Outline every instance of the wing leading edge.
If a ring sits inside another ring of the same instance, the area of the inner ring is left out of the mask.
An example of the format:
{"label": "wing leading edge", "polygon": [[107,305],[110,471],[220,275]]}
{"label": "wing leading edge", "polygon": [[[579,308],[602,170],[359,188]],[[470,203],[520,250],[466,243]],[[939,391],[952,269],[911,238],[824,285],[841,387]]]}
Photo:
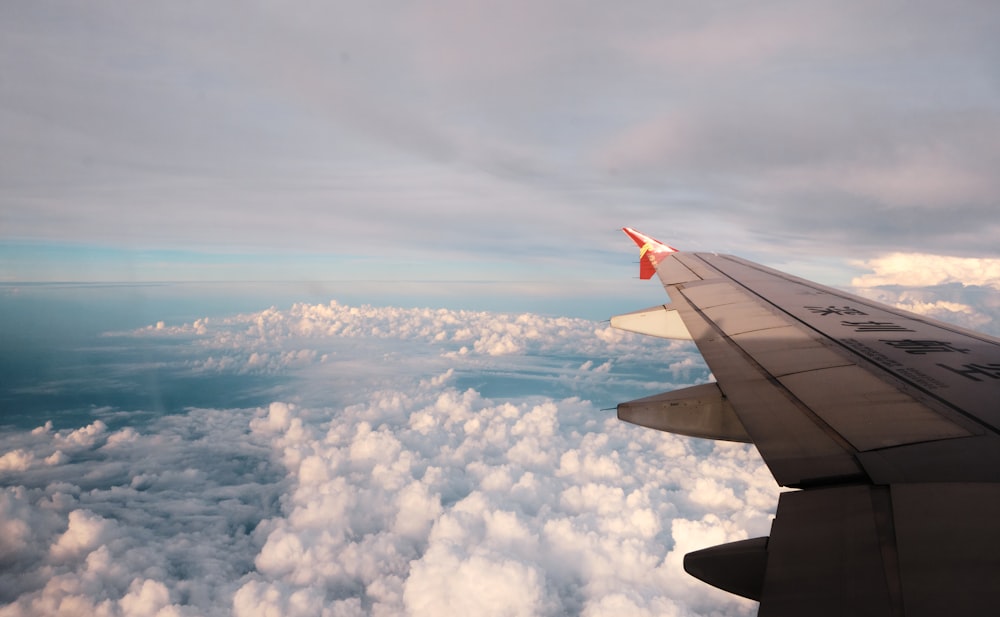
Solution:
{"label": "wing leading edge", "polygon": [[648,427],[691,436],[753,442],[779,484],[801,490],[781,494],[770,536],[704,549],[685,557],[688,572],[715,586],[760,601],[759,616],[809,615],[979,615],[1000,606],[1000,451],[1000,341],[823,286],[733,256],[682,252],[631,228],[622,229],[640,248],[640,278],[659,277],[672,302],[612,319],[612,326],[656,336],[694,340],[718,382],[619,404],[619,418]]}

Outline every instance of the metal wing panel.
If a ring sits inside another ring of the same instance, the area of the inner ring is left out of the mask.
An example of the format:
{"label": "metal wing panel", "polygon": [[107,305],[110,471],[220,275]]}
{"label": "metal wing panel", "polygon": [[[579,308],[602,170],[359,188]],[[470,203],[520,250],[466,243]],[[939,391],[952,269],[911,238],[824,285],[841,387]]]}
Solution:
{"label": "metal wing panel", "polygon": [[752,297],[747,291],[720,278],[717,272],[713,278],[706,279],[704,283],[693,285],[685,285],[683,289],[684,295],[693,303],[703,310],[751,301]]}
{"label": "metal wing panel", "polygon": [[942,615],[977,615],[995,614],[1000,603],[1000,533],[996,525],[1000,516],[1000,484],[936,483],[932,484],[899,484],[891,487],[895,539],[898,549],[898,561],[905,611],[908,617],[936,617]]}
{"label": "metal wing panel", "polygon": [[819,338],[811,336],[799,328],[788,326],[738,334],[731,337],[740,348],[750,355],[771,375],[779,378],[786,375],[825,368],[850,365],[848,360],[832,349]]}
{"label": "metal wing panel", "polygon": [[[727,256],[677,253],[662,261],[659,268],[681,258],[690,272],[697,272],[699,280],[684,284],[663,283],[701,352],[777,480],[783,485],[802,486],[865,474],[857,457],[861,452],[937,440],[972,436],[982,430],[923,390],[903,381],[921,364],[905,357],[890,365],[898,370],[890,373],[848,341],[859,335],[869,338],[887,336],[883,328],[903,327],[922,336],[937,335],[936,325],[904,314],[887,313],[878,305]],[[916,340],[876,338],[893,354],[913,357],[933,346]],[[851,329],[852,337],[843,337],[843,328]],[[825,317],[838,315],[837,323]],[[954,380],[967,378],[955,373]]]}
{"label": "metal wing panel", "polygon": [[779,484],[795,486],[828,480],[863,476],[863,472],[854,459],[849,445],[794,399],[785,388],[776,387],[765,370],[696,310],[681,294],[677,292],[673,305],[681,314],[688,329],[727,397],[737,411],[740,419]]}
{"label": "metal wing panel", "polygon": [[762,305],[749,300],[744,302],[740,302],[704,309],[704,314],[724,332],[730,336],[756,331],[780,328],[787,326],[789,322]]}
{"label": "metal wing panel", "polygon": [[833,367],[787,375],[778,380],[859,451],[864,451],[919,442],[972,436],[969,432],[859,367],[854,365]]}
{"label": "metal wing panel", "polygon": [[[706,261],[698,257],[698,253],[677,252],[671,255],[670,259],[684,264],[686,268],[702,279],[710,279],[718,277],[719,272],[707,265]],[[663,281],[666,285],[666,281]]]}
{"label": "metal wing panel", "polygon": [[690,269],[685,263],[679,260],[671,258],[666,258],[657,265],[657,273],[659,277],[664,284],[677,284],[698,281],[701,277]]}
{"label": "metal wing panel", "polygon": [[1000,341],[982,334],[971,332],[810,282],[729,256],[698,254],[699,258],[717,270],[717,274],[732,280],[757,297],[758,301],[782,311],[806,327],[835,343],[868,371],[897,384],[903,384],[928,402],[936,402],[946,409],[937,409],[942,413],[957,412],[998,432],[1000,425]]}

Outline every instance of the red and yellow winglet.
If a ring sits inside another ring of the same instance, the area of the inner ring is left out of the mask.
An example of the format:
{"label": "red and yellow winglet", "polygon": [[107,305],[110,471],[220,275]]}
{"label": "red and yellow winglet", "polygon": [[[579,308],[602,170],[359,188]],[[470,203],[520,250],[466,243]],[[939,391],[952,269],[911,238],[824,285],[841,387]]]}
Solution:
{"label": "red and yellow winglet", "polygon": [[667,256],[678,251],[678,250],[657,240],[628,227],[621,228],[640,248],[640,278],[644,280],[649,279],[655,274],[657,265]]}

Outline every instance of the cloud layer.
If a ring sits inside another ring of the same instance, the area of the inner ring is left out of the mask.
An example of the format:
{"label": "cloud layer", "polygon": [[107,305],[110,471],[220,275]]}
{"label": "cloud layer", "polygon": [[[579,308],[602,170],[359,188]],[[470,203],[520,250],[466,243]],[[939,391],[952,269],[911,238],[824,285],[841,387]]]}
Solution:
{"label": "cloud layer", "polygon": [[246,425],[252,412],[237,410],[192,410],[186,416],[161,418],[146,434],[129,428],[112,432],[100,420],[75,430],[53,430],[49,424],[27,434],[3,433],[3,448],[27,455],[28,461],[3,471],[4,490],[0,497],[4,540],[0,548],[2,605],[0,615],[146,615],[221,614],[240,577],[251,568],[257,547],[251,535],[259,520],[269,512],[277,512],[283,471],[270,462],[268,444],[256,438]]}
{"label": "cloud layer", "polygon": [[[153,7],[104,0],[62,9],[65,18],[55,19],[47,2],[20,4],[3,12],[0,58],[6,85],[0,98],[0,178],[4,240],[192,250],[178,271],[198,278],[198,268],[218,266],[211,256],[254,254],[257,271],[272,253],[336,254],[344,260],[324,265],[327,278],[336,278],[370,258],[385,268],[406,268],[398,249],[425,263],[422,276],[473,272],[489,257],[554,268],[553,280],[579,268],[581,252],[593,268],[619,243],[609,230],[626,223],[674,235],[681,246],[754,253],[873,255],[882,249],[996,256],[1000,121],[995,66],[1000,9],[980,1],[900,7],[890,0],[856,5],[826,0],[760,2],[736,7],[678,2],[639,2],[626,9],[559,1],[539,7],[529,1],[472,7],[450,0],[405,7],[314,2],[291,13],[279,5],[187,4]],[[140,274],[163,264],[144,254]],[[581,243],[567,252],[566,237]]]}
{"label": "cloud layer", "polygon": [[[507,368],[537,366],[537,382],[577,377],[597,382],[629,377],[601,354],[641,355],[645,343],[582,320],[429,310],[352,307],[334,304],[265,311],[224,320],[200,320],[179,326],[155,325],[129,336],[192,338],[204,358],[234,357],[230,367],[188,362],[188,371],[283,370],[294,377],[283,401],[252,409],[194,409],[135,428],[112,429],[100,420],[79,428],[2,433],[0,509],[3,615],[386,615],[464,612],[487,615],[752,614],[755,606],[701,584],[681,571],[683,553],[719,542],[767,533],[778,489],[752,447],[691,440],[624,425],[586,399],[523,393],[513,398],[492,397],[458,384],[463,374],[483,372],[485,362],[507,359]],[[339,381],[332,376],[351,362],[322,362],[323,354],[336,352],[334,340],[378,350],[424,348],[388,381],[383,372],[358,370]],[[318,390],[324,383],[328,401],[364,395],[353,404],[322,405]],[[317,351],[301,361],[297,352],[307,347]]]}

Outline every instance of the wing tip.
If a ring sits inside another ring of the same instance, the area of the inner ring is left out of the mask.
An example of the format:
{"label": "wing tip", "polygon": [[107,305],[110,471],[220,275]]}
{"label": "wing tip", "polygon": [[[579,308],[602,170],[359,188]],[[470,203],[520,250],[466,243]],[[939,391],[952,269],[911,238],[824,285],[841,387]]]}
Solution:
{"label": "wing tip", "polygon": [[640,249],[640,279],[647,280],[651,278],[655,273],[658,264],[669,255],[678,251],[678,250],[638,231],[629,227],[623,227],[622,231],[626,233]]}
{"label": "wing tip", "polygon": [[678,252],[678,249],[674,248],[631,227],[622,227],[622,231],[632,239],[635,244],[645,251],[650,250],[656,253],[669,253]]}

